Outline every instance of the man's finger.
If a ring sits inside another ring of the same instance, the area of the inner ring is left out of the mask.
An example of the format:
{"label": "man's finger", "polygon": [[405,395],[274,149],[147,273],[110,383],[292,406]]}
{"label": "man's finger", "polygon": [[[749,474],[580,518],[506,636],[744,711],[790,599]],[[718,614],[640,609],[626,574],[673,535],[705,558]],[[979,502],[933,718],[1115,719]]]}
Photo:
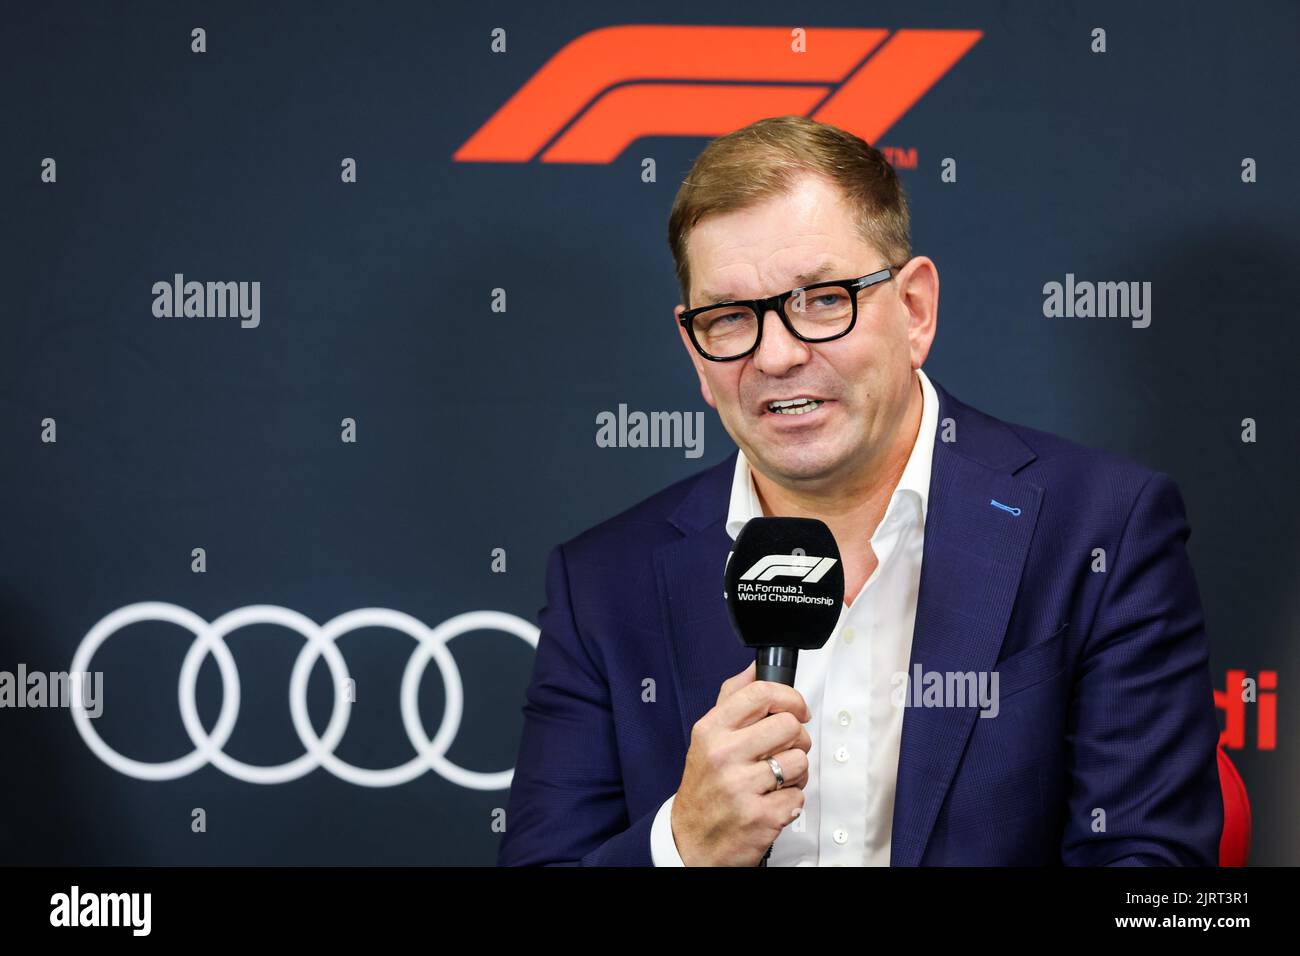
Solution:
{"label": "man's finger", "polygon": [[[753,724],[736,731],[734,738],[736,753],[744,760],[758,760],[765,756],[793,749],[805,752],[804,741],[808,737],[806,729],[802,724],[795,724],[792,729],[789,725],[790,717],[774,712]],[[808,747],[812,743],[808,738]]]}
{"label": "man's finger", "polygon": [[751,683],[756,679],[756,660],[748,665],[744,670],[724,681],[720,688],[719,694],[715,706],[719,704],[738,689]]}
{"label": "man's finger", "polygon": [[717,706],[717,718],[719,725],[733,730],[748,726],[771,713],[787,711],[795,715],[802,724],[812,719],[807,704],[800,693],[791,686],[767,681],[753,681],[722,699]]}

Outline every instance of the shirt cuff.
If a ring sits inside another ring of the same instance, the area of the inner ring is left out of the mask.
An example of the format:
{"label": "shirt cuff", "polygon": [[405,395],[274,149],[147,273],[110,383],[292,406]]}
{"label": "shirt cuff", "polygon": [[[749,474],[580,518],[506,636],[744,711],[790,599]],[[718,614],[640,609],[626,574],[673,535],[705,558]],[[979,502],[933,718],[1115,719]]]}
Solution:
{"label": "shirt cuff", "polygon": [[684,866],[675,844],[671,826],[671,812],[675,794],[665,801],[658,811],[653,822],[650,836],[652,862],[655,867],[673,866],[680,867]]}

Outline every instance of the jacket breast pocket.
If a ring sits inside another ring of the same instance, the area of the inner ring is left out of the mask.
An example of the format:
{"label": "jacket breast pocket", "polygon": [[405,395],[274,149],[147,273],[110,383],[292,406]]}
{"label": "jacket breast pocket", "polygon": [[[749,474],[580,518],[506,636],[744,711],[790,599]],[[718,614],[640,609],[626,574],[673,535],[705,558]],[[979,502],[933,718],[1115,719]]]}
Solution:
{"label": "jacket breast pocket", "polygon": [[1056,676],[1066,667],[1066,634],[1069,626],[1067,622],[1059,627],[1051,636],[996,663],[993,669],[998,675],[998,694],[1001,699]]}

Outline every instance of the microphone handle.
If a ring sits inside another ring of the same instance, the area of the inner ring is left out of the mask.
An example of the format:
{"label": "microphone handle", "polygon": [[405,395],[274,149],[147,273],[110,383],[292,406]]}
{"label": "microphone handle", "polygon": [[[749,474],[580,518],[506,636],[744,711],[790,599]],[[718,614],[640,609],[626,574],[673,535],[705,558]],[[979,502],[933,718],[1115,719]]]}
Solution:
{"label": "microphone handle", "polygon": [[756,648],[757,679],[780,683],[793,687],[795,683],[795,675],[799,648],[792,647],[768,646]]}
{"label": "microphone handle", "polygon": [[[798,649],[793,647],[769,646],[756,648],[756,679],[777,682],[793,687],[795,683]],[[770,845],[759,865],[761,867],[767,867],[772,849]]]}

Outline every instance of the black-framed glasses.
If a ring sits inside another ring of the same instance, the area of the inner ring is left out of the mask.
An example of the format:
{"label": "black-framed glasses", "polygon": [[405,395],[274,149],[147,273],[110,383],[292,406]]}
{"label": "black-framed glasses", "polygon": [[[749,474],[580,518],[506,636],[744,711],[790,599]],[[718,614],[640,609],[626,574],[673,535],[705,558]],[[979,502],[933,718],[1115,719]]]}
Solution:
{"label": "black-framed glasses", "polygon": [[712,361],[729,361],[742,358],[756,350],[761,340],[763,319],[768,310],[775,310],[788,331],[797,339],[810,343],[827,342],[847,335],[856,323],[858,308],[857,294],[868,287],[890,280],[903,266],[888,266],[880,270],[854,279],[832,280],[814,283],[761,299],[732,301],[712,304],[684,311],[679,319],[697,350],[705,358]]}

